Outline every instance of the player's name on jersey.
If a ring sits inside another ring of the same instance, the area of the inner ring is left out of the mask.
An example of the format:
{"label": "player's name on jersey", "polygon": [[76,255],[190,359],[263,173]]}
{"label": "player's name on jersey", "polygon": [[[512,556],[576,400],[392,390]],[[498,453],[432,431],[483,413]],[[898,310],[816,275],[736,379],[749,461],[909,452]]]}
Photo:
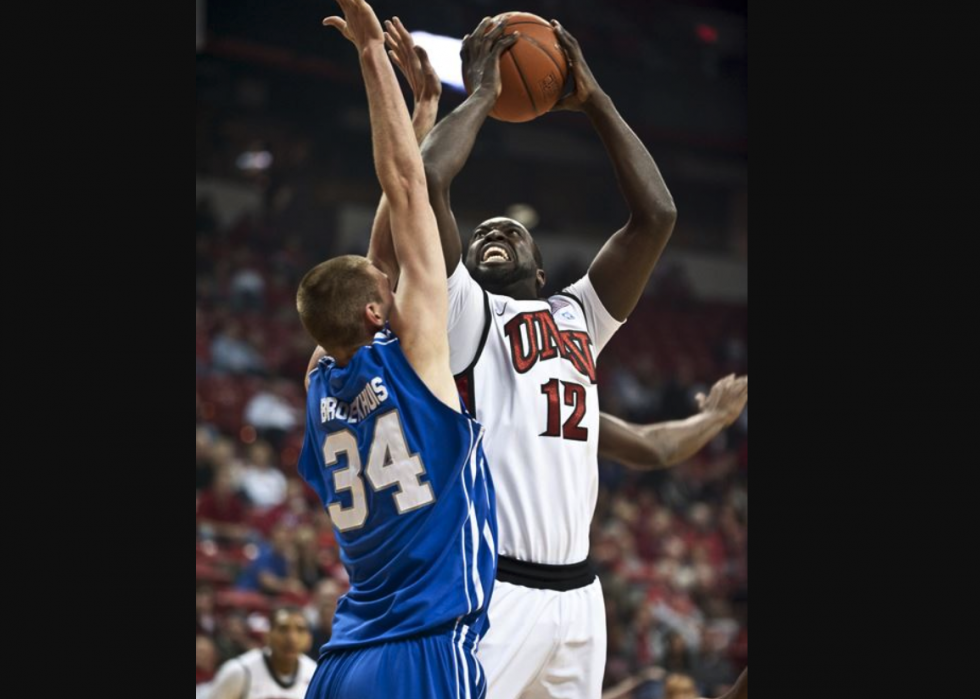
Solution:
{"label": "player's name on jersey", "polygon": [[320,407],[322,424],[334,420],[339,420],[356,423],[365,419],[383,403],[388,399],[389,394],[381,377],[376,377],[371,380],[350,404],[332,397],[321,398]]}

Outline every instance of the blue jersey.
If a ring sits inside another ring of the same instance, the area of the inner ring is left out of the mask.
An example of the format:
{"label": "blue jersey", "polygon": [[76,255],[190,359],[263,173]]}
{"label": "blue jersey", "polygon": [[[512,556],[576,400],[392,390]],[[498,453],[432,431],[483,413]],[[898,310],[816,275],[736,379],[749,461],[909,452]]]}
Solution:
{"label": "blue jersey", "polygon": [[434,396],[411,367],[395,335],[388,331],[377,334],[372,345],[360,348],[346,367],[338,367],[332,358],[324,357],[310,376],[305,442],[298,466],[302,476],[317,491],[331,517],[352,588],[338,602],[330,640],[321,651],[345,649],[443,631],[452,632],[455,638],[479,639],[487,629],[486,615],[496,569],[496,523],[494,490],[482,447],[483,427],[466,413],[456,413]]}

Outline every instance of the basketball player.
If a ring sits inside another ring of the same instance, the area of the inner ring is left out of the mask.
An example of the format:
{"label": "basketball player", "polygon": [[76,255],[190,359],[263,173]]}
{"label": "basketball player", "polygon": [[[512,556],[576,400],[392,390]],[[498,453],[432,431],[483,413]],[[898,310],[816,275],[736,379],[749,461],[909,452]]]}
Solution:
{"label": "basketball player", "polygon": [[498,578],[490,611],[491,628],[479,650],[488,677],[490,699],[542,698],[599,699],[606,654],[605,612],[600,584],[588,561],[590,525],[598,492],[599,409],[596,382],[596,358],[636,305],[673,230],[676,214],[674,202],[650,154],[619,114],[590,71],[577,41],[556,22],[552,23],[570,63],[576,89],[555,108],[582,111],[594,126],[610,157],[630,213],[627,223],[606,242],[583,279],[549,298],[538,298],[546,279],[540,253],[525,226],[504,217],[490,218],[474,230],[462,264],[459,234],[450,205],[450,186],[469,156],[478,133],[501,91],[498,44],[503,27],[487,18],[463,41],[463,65],[473,94],[435,127],[422,145],[429,192],[438,223],[449,277],[449,326],[452,368],[469,408],[487,428],[486,448],[498,493]]}
{"label": "basketball player", "polygon": [[221,666],[206,699],[303,699],[317,666],[305,653],[310,649],[312,638],[308,622],[299,608],[289,606],[277,607],[271,614],[266,648],[252,650],[229,660]]}
{"label": "basketball player", "polygon": [[[614,459],[635,468],[650,469],[673,465],[687,459],[738,417],[747,399],[747,378],[726,377],[713,386],[708,396],[698,395],[698,401],[701,413],[687,420],[649,425],[634,425],[605,414],[601,414],[599,452],[603,458]],[[437,80],[423,52],[414,48],[410,34],[396,17],[392,22],[387,23],[389,46],[393,47],[395,60],[406,76],[418,102],[423,76]],[[378,255],[377,239],[385,234],[386,224],[380,207],[372,232],[371,250]],[[597,682],[601,684],[604,643],[594,655],[599,658]],[[500,51],[505,47],[492,44],[502,31],[499,27],[488,36],[488,44]],[[604,614],[596,621],[604,637]],[[312,368],[322,354],[322,350],[318,350],[311,361]],[[586,512],[590,519],[594,503],[594,494]],[[393,277],[397,274],[397,263],[388,265]],[[459,242],[456,236],[455,255],[459,255]],[[509,440],[511,435],[504,433],[500,439]],[[511,419],[519,422],[522,416],[518,414]],[[584,525],[586,532],[589,524],[586,518]],[[454,224],[452,233],[458,237]],[[472,148],[472,138],[466,148]]]}
{"label": "basketball player", "polygon": [[494,493],[482,449],[482,427],[464,412],[450,369],[446,329],[447,293],[435,219],[428,200],[421,157],[406,107],[385,49],[382,28],[372,8],[363,0],[337,0],[345,17],[328,17],[323,24],[339,29],[357,48],[368,97],[376,170],[386,198],[394,254],[401,271],[396,295],[385,273],[366,258],[343,256],[318,265],[302,279],[296,302],[304,327],[326,351],[309,379],[306,436],[298,469],[322,499],[332,520],[352,588],[338,602],[331,639],[324,647],[307,698],[396,697],[407,699],[478,699],[486,693],[485,675],[474,656],[476,641],[485,633],[495,567],[496,537]]}
{"label": "basketball player", "polygon": [[[699,394],[695,397],[700,411],[696,416],[682,420],[641,425],[627,422],[604,412],[600,412],[598,457],[616,461],[634,469],[649,470],[673,466],[688,459],[738,418],[747,401],[747,378],[732,375],[721,379],[713,385],[708,395]],[[441,90],[441,83],[424,50],[416,46],[410,33],[399,18],[385,22],[387,45],[392,49],[390,55],[409,83],[414,97],[413,125],[417,139],[421,142],[435,124]],[[398,266],[391,249],[390,240],[391,234],[386,202],[383,196],[373,224],[368,256],[374,264],[385,270],[393,284],[398,280]],[[311,358],[308,373],[312,371],[325,352],[318,347]]]}

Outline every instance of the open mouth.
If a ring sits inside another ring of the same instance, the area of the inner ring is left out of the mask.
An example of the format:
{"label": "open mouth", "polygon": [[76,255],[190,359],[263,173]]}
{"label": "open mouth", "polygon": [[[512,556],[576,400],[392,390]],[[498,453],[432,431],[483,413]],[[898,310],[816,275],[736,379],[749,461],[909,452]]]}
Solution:
{"label": "open mouth", "polygon": [[481,264],[501,264],[513,261],[513,256],[510,250],[506,246],[496,243],[489,243],[482,248],[479,260]]}

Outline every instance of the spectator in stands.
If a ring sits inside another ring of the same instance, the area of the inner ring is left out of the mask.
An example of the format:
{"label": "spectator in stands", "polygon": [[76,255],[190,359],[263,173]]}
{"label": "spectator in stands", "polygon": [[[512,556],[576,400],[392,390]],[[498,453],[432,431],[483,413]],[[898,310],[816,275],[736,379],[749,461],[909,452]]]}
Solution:
{"label": "spectator in stands", "polygon": [[200,532],[203,537],[209,539],[215,538],[221,540],[241,541],[250,537],[252,532],[246,523],[247,507],[237,492],[231,467],[223,466],[216,471],[213,486],[203,493],[197,511],[197,520]]}
{"label": "spectator in stands", "polygon": [[235,321],[229,321],[223,330],[217,334],[211,345],[211,368],[216,373],[247,374],[263,374],[265,370],[264,361],[258,351],[244,339],[240,324]]}
{"label": "spectator in stands", "polygon": [[258,556],[243,572],[237,584],[238,589],[252,590],[271,595],[290,593],[302,596],[306,594],[306,588],[296,576],[294,570],[296,558],[295,544],[291,530],[280,524],[273,527],[271,544],[263,544]]}
{"label": "spectator in stands", "polygon": [[224,663],[219,670],[207,699],[303,699],[317,664],[304,654],[310,649],[312,641],[309,625],[300,608],[286,606],[275,608],[270,616],[267,644],[264,648],[251,650]]}
{"label": "spectator in stands", "polygon": [[214,676],[218,658],[216,649],[213,641],[206,635],[198,634],[196,637],[196,677],[197,684],[200,685],[210,682]]}
{"label": "spectator in stands", "polygon": [[243,492],[255,509],[262,512],[279,505],[285,501],[287,492],[287,481],[285,475],[273,463],[273,452],[271,446],[266,442],[260,440],[253,443],[248,449],[248,460],[245,462],[241,477],[241,483]]}
{"label": "spectator in stands", "polygon": [[664,682],[664,699],[698,699],[695,682],[690,676],[679,673],[672,673],[667,676]]}
{"label": "spectator in stands", "polygon": [[276,450],[280,449],[287,434],[299,424],[299,411],[286,397],[286,381],[267,381],[250,399],[245,407],[243,416],[245,423],[252,425],[256,430],[258,438],[268,441]]}

